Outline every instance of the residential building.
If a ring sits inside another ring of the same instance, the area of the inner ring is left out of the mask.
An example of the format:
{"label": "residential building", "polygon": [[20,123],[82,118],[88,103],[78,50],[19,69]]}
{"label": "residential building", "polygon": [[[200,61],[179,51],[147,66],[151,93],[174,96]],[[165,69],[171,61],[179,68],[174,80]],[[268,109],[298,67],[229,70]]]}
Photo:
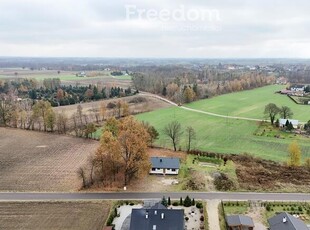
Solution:
{"label": "residential building", "polygon": [[289,123],[293,123],[292,124],[295,129],[298,128],[299,122],[298,120],[288,119],[279,119],[279,126],[283,128],[286,124],[288,120]]}
{"label": "residential building", "polygon": [[180,160],[179,158],[167,157],[151,157],[151,168],[149,173],[151,174],[168,175],[178,175],[180,166]]}
{"label": "residential building", "polygon": [[174,210],[176,209],[168,209],[159,202],[152,207],[148,209],[143,208],[141,209],[133,209],[131,215],[130,226],[129,230],[184,230],[184,210],[182,209]]}
{"label": "residential building", "polygon": [[247,217],[249,216],[239,215],[232,215],[230,216],[226,216],[226,221],[228,229],[229,230],[253,230],[254,228],[254,223],[252,219],[253,218]]}
{"label": "residential building", "polygon": [[270,230],[309,230],[305,223],[299,219],[285,212],[283,212],[269,219],[268,218],[269,227],[270,225]]}

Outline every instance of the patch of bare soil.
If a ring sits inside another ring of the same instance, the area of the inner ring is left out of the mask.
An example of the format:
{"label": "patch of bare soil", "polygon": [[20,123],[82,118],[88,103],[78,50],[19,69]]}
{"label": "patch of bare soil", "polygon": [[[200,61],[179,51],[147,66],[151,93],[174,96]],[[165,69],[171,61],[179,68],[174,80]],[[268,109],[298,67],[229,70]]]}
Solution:
{"label": "patch of bare soil", "polygon": [[103,201],[98,201],[94,202],[0,202],[0,229],[13,229],[36,230],[52,230],[56,229],[77,230],[102,230],[105,222],[108,216],[111,205],[111,202]]}
{"label": "patch of bare soil", "polygon": [[271,161],[258,159],[242,155],[231,157],[236,164],[236,171],[240,187],[247,190],[283,191],[294,192],[310,192],[310,172],[303,167],[290,167]]}
{"label": "patch of bare soil", "polygon": [[246,212],[246,215],[252,218],[255,226],[255,230],[264,230],[268,228],[264,225],[264,216],[265,208],[260,206],[253,206],[253,208],[252,206],[247,214]]}
{"label": "patch of bare soil", "polygon": [[99,143],[96,141],[64,136],[31,131],[5,128],[0,128],[0,190],[5,191],[77,191],[81,186],[81,181],[77,175],[77,169],[81,166],[85,164],[89,155],[94,153]]}

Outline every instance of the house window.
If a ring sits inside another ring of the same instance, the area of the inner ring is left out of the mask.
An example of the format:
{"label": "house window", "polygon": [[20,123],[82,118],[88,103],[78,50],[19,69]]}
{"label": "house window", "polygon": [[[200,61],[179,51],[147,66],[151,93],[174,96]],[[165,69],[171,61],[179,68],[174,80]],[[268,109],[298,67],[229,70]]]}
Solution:
{"label": "house window", "polygon": [[159,168],[157,168],[157,170],[162,170]]}
{"label": "house window", "polygon": [[170,170],[170,168],[167,168],[167,170]]}
{"label": "house window", "polygon": [[157,168],[152,168],[152,171],[155,171],[156,169]]}
{"label": "house window", "polygon": [[177,171],[175,170],[177,169],[172,169],[173,172]]}

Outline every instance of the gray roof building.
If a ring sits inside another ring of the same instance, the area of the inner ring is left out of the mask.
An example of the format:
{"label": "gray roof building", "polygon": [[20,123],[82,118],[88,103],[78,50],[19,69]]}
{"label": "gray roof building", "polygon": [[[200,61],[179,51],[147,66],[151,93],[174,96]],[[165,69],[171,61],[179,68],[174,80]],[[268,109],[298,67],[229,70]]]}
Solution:
{"label": "gray roof building", "polygon": [[305,223],[304,222],[285,212],[283,212],[267,220],[270,226],[270,230],[309,230]]}
{"label": "gray roof building", "polygon": [[226,221],[229,228],[230,229],[253,229],[254,227],[254,223],[252,219],[253,218],[247,217],[249,216],[237,215],[232,215],[230,216],[226,216]]}
{"label": "gray roof building", "polygon": [[184,230],[184,210],[178,210],[168,209],[163,206],[158,204],[149,209],[133,209],[131,215],[130,230]]}
{"label": "gray roof building", "polygon": [[179,158],[159,157],[151,157],[151,160],[152,168],[170,169],[179,169],[180,167],[180,160]]}

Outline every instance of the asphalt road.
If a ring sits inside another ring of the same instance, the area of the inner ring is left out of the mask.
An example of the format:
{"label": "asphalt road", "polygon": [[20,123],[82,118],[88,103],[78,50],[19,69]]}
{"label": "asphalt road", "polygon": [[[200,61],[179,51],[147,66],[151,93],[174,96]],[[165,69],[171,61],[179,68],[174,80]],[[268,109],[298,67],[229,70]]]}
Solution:
{"label": "asphalt road", "polygon": [[182,192],[162,193],[158,192],[154,193],[132,192],[118,192],[96,193],[39,193],[35,192],[31,193],[25,192],[0,192],[0,201],[32,201],[37,200],[44,201],[63,200],[61,201],[72,200],[109,200],[114,199],[118,200],[125,199],[129,200],[132,199],[159,199],[163,197],[170,197],[173,199],[178,199],[187,195],[189,195],[191,198],[209,200],[215,199],[226,200],[252,200],[275,201],[310,201],[310,193],[299,194],[301,193],[240,193],[208,192]]}

